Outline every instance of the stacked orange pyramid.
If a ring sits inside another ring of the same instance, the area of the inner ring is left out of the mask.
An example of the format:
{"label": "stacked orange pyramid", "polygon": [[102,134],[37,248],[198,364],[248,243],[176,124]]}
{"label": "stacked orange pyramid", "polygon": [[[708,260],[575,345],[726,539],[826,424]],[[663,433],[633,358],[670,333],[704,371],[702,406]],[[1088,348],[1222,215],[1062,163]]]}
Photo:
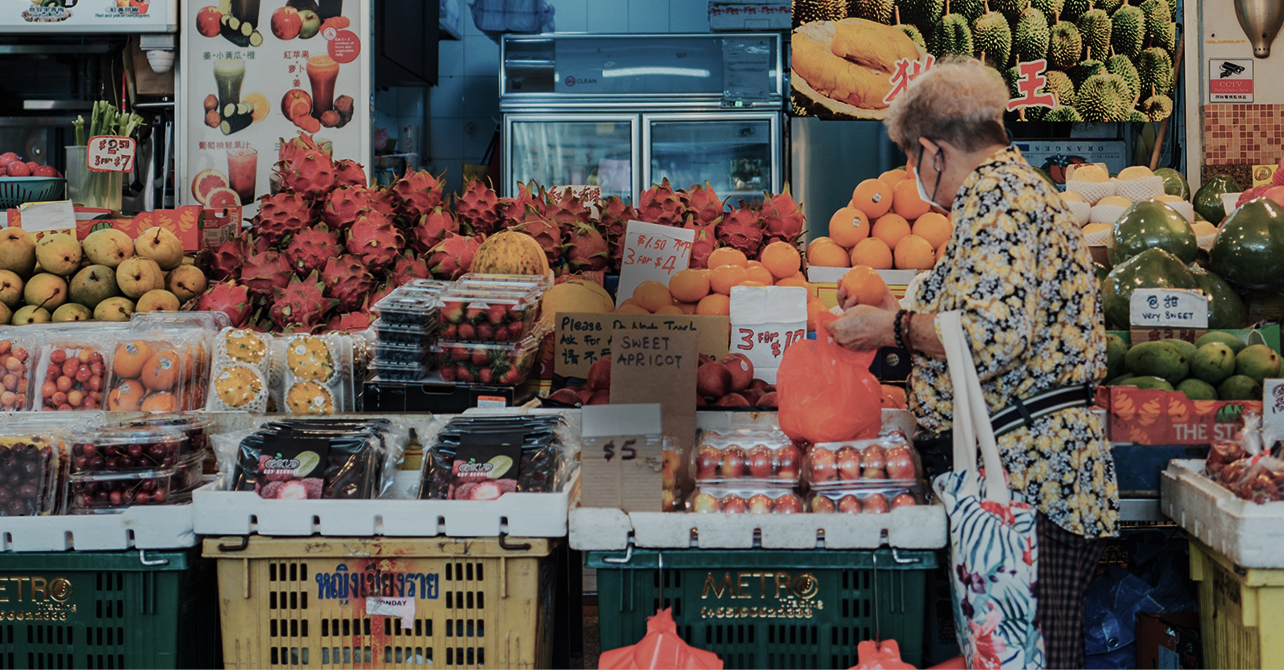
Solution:
{"label": "stacked orange pyramid", "polygon": [[919,197],[915,181],[906,171],[898,169],[883,173],[879,178],[862,181],[854,190],[850,203],[833,214],[829,223],[829,236],[816,238],[807,247],[807,260],[810,265],[826,267],[848,267],[863,265],[878,270],[902,269],[929,270],[942,255],[953,230],[949,217],[930,211],[930,205]]}

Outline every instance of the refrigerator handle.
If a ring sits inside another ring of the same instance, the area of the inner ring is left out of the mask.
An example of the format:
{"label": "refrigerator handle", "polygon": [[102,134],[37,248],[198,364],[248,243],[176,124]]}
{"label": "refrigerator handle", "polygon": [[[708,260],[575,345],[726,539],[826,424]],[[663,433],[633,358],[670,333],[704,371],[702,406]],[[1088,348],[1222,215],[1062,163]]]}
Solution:
{"label": "refrigerator handle", "polygon": [[634,164],[638,167],[634,172],[634,179],[633,206],[638,207],[641,193],[651,185],[651,138],[650,123],[645,115],[640,115],[634,119]]}

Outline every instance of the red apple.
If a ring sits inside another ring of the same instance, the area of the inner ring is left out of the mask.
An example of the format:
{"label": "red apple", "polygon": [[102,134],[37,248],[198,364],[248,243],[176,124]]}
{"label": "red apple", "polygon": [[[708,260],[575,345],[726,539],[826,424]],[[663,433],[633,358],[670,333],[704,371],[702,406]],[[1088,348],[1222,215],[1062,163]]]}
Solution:
{"label": "red apple", "polygon": [[590,367],[586,383],[591,389],[609,391],[611,384],[611,361],[610,357],[606,357],[594,362]]}
{"label": "red apple", "polygon": [[746,460],[744,451],[740,448],[732,445],[723,451],[719,474],[723,479],[735,479],[744,476]]}
{"label": "red apple", "polygon": [[717,407],[748,407],[752,405],[741,395],[737,393],[731,393],[718,399],[713,405]]}
{"label": "red apple", "polygon": [[764,494],[760,493],[752,496],[748,502],[748,512],[751,514],[769,514],[772,512],[773,502],[771,498]]}
{"label": "red apple", "polygon": [[271,28],[274,35],[280,40],[290,40],[298,37],[301,31],[303,21],[296,8],[288,7],[283,7],[276,10],[271,16]]}
{"label": "red apple", "polygon": [[753,379],[749,387],[751,389],[761,390],[765,393],[767,388],[770,386],[765,380],[759,379]]}
{"label": "red apple", "polygon": [[775,391],[771,391],[764,394],[757,400],[756,405],[758,408],[773,409],[778,408],[779,404],[778,395]]}
{"label": "red apple", "polygon": [[789,492],[776,499],[774,503],[774,512],[780,514],[788,514],[801,513],[803,510],[802,500],[796,493]]}
{"label": "red apple", "polygon": [[899,446],[888,449],[886,459],[887,477],[891,479],[906,480],[916,479],[917,475],[912,454],[908,446]]}
{"label": "red apple", "polygon": [[836,510],[836,505],[834,501],[827,497],[819,494],[813,494],[809,504],[810,512],[815,513],[834,513]]}
{"label": "red apple", "polygon": [[881,469],[885,467],[886,462],[885,453],[885,449],[881,446],[876,444],[865,447],[861,452],[861,468],[872,468]]}
{"label": "red apple", "polygon": [[61,173],[51,166],[40,165],[33,172],[33,176],[42,177],[48,177],[57,178],[61,177]]}
{"label": "red apple", "polygon": [[198,11],[196,18],[197,31],[201,35],[207,37],[215,37],[219,35],[222,15],[217,6],[207,6]]}
{"label": "red apple", "polygon": [[25,164],[28,169],[30,173],[34,174],[35,170],[41,167],[39,163],[32,161],[27,161]]}
{"label": "red apple", "polygon": [[717,477],[717,470],[722,458],[722,453],[717,448],[706,446],[701,448],[697,454],[696,467],[696,480],[702,480],[711,479]]}
{"label": "red apple", "polygon": [[713,362],[699,367],[697,371],[697,389],[698,395],[714,398],[721,398],[730,392],[731,382],[731,374],[724,364]]}
{"label": "red apple", "polygon": [[864,513],[879,514],[888,513],[890,509],[887,499],[880,493],[876,493],[866,497],[861,500],[861,511]]}
{"label": "red apple", "polygon": [[757,403],[763,394],[759,389],[747,389],[739,394],[745,399],[749,406],[757,406]]}
{"label": "red apple", "polygon": [[776,457],[776,476],[781,479],[794,480],[798,479],[799,468],[799,464],[802,459],[801,451],[794,444],[789,444],[777,450]]}
{"label": "red apple", "polygon": [[749,453],[748,460],[748,465],[750,474],[753,478],[765,480],[773,477],[774,473],[773,460],[774,460],[772,450],[768,447],[764,445],[759,445],[752,448]]}
{"label": "red apple", "polygon": [[21,160],[17,154],[13,152],[6,152],[0,155],[0,166],[6,166],[10,163]]}
{"label": "red apple", "polygon": [[861,466],[861,461],[859,453],[853,447],[847,446],[843,446],[837,452],[837,462],[840,479],[845,480],[855,480],[860,478]]}
{"label": "red apple", "polygon": [[721,359],[721,363],[727,368],[731,375],[731,392],[738,393],[750,387],[753,379],[754,368],[752,364],[745,355],[737,353],[730,353]]}
{"label": "red apple", "polygon": [[836,453],[828,450],[814,446],[808,455],[808,469],[810,482],[814,484],[825,482],[838,481]]}
{"label": "red apple", "polygon": [[704,366],[709,363],[715,362],[714,358],[706,354],[700,353],[698,356],[698,367]]}
{"label": "red apple", "polygon": [[9,177],[23,177],[30,176],[30,168],[23,162],[15,160],[6,165]]}
{"label": "red apple", "polygon": [[915,506],[918,504],[913,494],[906,492],[897,495],[893,500],[890,507],[893,509],[904,506]]}
{"label": "red apple", "polygon": [[600,390],[594,392],[586,404],[589,405],[601,405],[610,404],[610,396],[609,391]]}
{"label": "red apple", "polygon": [[692,506],[695,513],[715,513],[721,511],[721,505],[719,499],[710,494],[701,492],[694,499]]}
{"label": "red apple", "polygon": [[594,396],[594,392],[586,386],[579,386],[576,392],[582,404],[586,404]]}
{"label": "red apple", "polygon": [[729,514],[743,514],[747,512],[747,506],[745,500],[735,494],[724,496],[721,500],[722,512]]}
{"label": "red apple", "polygon": [[846,513],[851,514],[860,513],[861,509],[861,505],[859,501],[854,495],[849,494],[844,496],[838,501],[837,508],[840,513]]}
{"label": "red apple", "polygon": [[570,406],[576,406],[582,403],[579,393],[575,389],[569,388],[564,388],[556,391],[549,395],[548,400]]}

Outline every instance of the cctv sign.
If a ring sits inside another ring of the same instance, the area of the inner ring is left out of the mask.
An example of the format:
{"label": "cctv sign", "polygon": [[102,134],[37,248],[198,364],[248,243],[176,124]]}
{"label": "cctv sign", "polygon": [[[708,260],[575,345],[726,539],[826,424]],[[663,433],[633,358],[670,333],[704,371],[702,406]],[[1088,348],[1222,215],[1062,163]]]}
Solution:
{"label": "cctv sign", "polygon": [[1253,63],[1252,59],[1242,60],[1210,59],[1208,77],[1209,103],[1252,103],[1254,98]]}

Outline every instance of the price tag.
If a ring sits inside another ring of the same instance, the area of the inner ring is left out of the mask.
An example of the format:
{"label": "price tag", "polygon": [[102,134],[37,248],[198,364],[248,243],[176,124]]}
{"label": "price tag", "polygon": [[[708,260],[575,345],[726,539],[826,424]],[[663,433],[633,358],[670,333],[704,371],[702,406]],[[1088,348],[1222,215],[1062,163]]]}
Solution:
{"label": "price tag", "polygon": [[753,363],[755,376],[774,385],[776,379],[776,372],[784,352],[791,345],[807,337],[807,290],[801,287],[732,287],[730,305],[732,331],[729,352],[744,354]]}
{"label": "price tag", "polygon": [[662,511],[661,455],[663,426],[661,405],[657,404],[612,404],[585,407],[582,411],[582,465],[581,504],[585,507],[617,508],[626,511]]}
{"label": "price tag", "polygon": [[89,139],[87,155],[87,166],[91,171],[102,172],[118,172],[127,173],[132,171],[134,162],[136,143],[131,137],[104,136],[96,136]]}
{"label": "price tag", "polygon": [[1198,291],[1177,289],[1138,289],[1133,292],[1130,302],[1130,318],[1133,343],[1172,338],[1193,342],[1208,329],[1208,298]]}
{"label": "price tag", "polygon": [[637,221],[628,221],[619,286],[617,292],[617,306],[632,296],[636,287],[644,281],[653,280],[668,286],[671,276],[681,270],[688,269],[691,249],[696,231]]}

